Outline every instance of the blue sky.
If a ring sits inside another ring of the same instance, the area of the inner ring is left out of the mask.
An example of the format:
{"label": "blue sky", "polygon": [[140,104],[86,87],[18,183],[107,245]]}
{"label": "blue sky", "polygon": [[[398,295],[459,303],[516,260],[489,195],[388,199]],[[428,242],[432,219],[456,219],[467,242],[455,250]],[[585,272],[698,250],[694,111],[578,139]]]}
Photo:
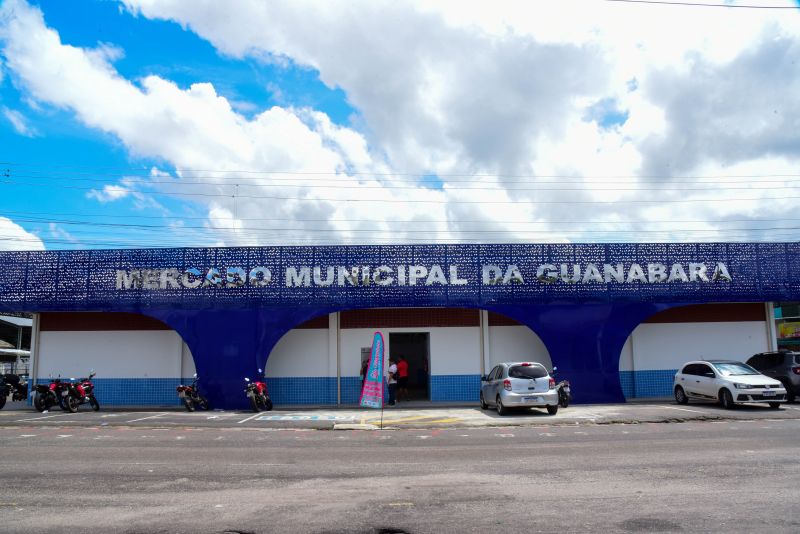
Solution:
{"label": "blue sky", "polygon": [[[6,74],[0,88],[0,105],[4,108],[23,112],[32,135],[20,135],[7,117],[0,120],[3,169],[11,172],[13,180],[1,186],[0,214],[13,215],[27,229],[41,236],[49,248],[72,248],[76,245],[115,243],[124,244],[131,238],[122,238],[114,228],[86,228],[62,223],[59,227],[76,238],[74,242],[60,232],[52,233],[47,223],[33,220],[72,221],[81,213],[81,219],[109,223],[135,223],[147,218],[163,218],[163,211],[136,207],[132,201],[103,206],[86,198],[86,190],[63,188],[75,178],[83,176],[96,179],[123,173],[146,172],[154,166],[171,168],[168,161],[131,155],[116,136],[87,127],[70,112],[48,104],[28,105],[28,93],[16,83],[13,74]],[[132,80],[155,73],[185,88],[197,82],[212,82],[218,93],[237,104],[237,111],[247,117],[271,105],[321,108],[335,123],[347,125],[354,113],[342,90],[328,88],[319,80],[317,71],[287,62],[267,62],[250,58],[236,59],[218,53],[211,44],[173,22],[153,21],[135,16],[115,2],[106,0],[79,2],[46,0],[30,3],[43,11],[47,25],[57,30],[63,43],[91,49],[102,42],[119,48],[123,54],[113,64],[121,75]],[[180,199],[158,198],[174,214],[203,218],[203,211]],[[96,182],[73,182],[74,187],[94,187]],[[64,177],[59,180],[45,180],[43,176]],[[54,188],[29,185],[49,183]]]}
{"label": "blue sky", "polygon": [[[482,2],[264,2],[241,0],[233,6],[209,0],[181,3],[144,0],[88,0],[83,2],[2,0],[0,14],[0,249],[130,246],[197,246],[328,243],[651,241],[790,239],[796,234],[795,209],[800,140],[798,130],[800,77],[790,60],[800,52],[799,10],[760,10],[568,0],[558,3],[511,2],[499,8]],[[790,8],[798,3],[776,0],[762,4]]]}

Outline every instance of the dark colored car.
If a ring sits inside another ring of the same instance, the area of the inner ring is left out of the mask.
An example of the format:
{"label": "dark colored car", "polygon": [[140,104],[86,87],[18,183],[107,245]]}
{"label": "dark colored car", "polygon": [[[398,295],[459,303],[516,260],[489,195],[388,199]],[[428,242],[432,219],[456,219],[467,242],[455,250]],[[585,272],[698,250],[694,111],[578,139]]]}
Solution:
{"label": "dark colored car", "polygon": [[794,402],[800,394],[800,352],[795,352],[784,350],[781,351],[760,353],[753,356],[746,363],[763,374],[779,381],[783,384],[787,391],[787,402]]}

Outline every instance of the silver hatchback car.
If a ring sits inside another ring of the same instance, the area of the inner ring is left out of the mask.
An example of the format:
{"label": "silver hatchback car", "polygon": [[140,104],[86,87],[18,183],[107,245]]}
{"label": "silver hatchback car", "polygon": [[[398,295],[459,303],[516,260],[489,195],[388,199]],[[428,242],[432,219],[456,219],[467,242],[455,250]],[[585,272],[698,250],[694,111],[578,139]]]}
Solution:
{"label": "silver hatchback car", "polygon": [[506,415],[511,408],[545,407],[550,415],[555,415],[558,410],[558,394],[555,381],[544,366],[538,363],[530,362],[515,362],[511,363],[501,363],[495,366],[489,374],[481,377],[480,403],[482,409],[488,409],[490,405],[494,405],[499,415]]}

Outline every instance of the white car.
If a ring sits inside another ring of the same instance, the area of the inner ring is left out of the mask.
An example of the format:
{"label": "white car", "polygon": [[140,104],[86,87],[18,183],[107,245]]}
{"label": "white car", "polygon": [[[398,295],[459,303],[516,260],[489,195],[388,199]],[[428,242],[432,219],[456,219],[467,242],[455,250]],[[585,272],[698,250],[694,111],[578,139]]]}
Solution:
{"label": "white car", "polygon": [[482,409],[486,410],[490,405],[494,405],[499,415],[506,415],[510,409],[517,408],[544,407],[550,415],[555,415],[558,410],[558,391],[555,380],[543,365],[533,362],[515,362],[511,363],[501,363],[495,366],[489,374],[481,377],[480,404]]}
{"label": "white car", "polygon": [[786,388],[778,381],[768,377],[742,362],[727,360],[706,360],[687,362],[675,376],[673,389],[675,399],[678,404],[686,404],[691,400],[702,400],[719,401],[725,409],[732,409],[737,404],[768,403],[771,408],[779,409],[781,403],[786,402]]}

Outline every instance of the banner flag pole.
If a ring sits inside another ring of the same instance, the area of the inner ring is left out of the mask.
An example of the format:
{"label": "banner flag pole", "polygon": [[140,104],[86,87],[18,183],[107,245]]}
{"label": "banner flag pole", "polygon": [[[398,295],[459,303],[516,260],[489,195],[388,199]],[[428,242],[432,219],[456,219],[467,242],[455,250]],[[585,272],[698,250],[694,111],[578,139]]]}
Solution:
{"label": "banner flag pole", "polygon": [[384,397],[384,381],[383,376],[384,354],[384,340],[381,332],[374,332],[371,354],[367,372],[365,376],[359,403],[362,407],[381,409],[381,418],[380,427],[382,430],[383,419]]}

